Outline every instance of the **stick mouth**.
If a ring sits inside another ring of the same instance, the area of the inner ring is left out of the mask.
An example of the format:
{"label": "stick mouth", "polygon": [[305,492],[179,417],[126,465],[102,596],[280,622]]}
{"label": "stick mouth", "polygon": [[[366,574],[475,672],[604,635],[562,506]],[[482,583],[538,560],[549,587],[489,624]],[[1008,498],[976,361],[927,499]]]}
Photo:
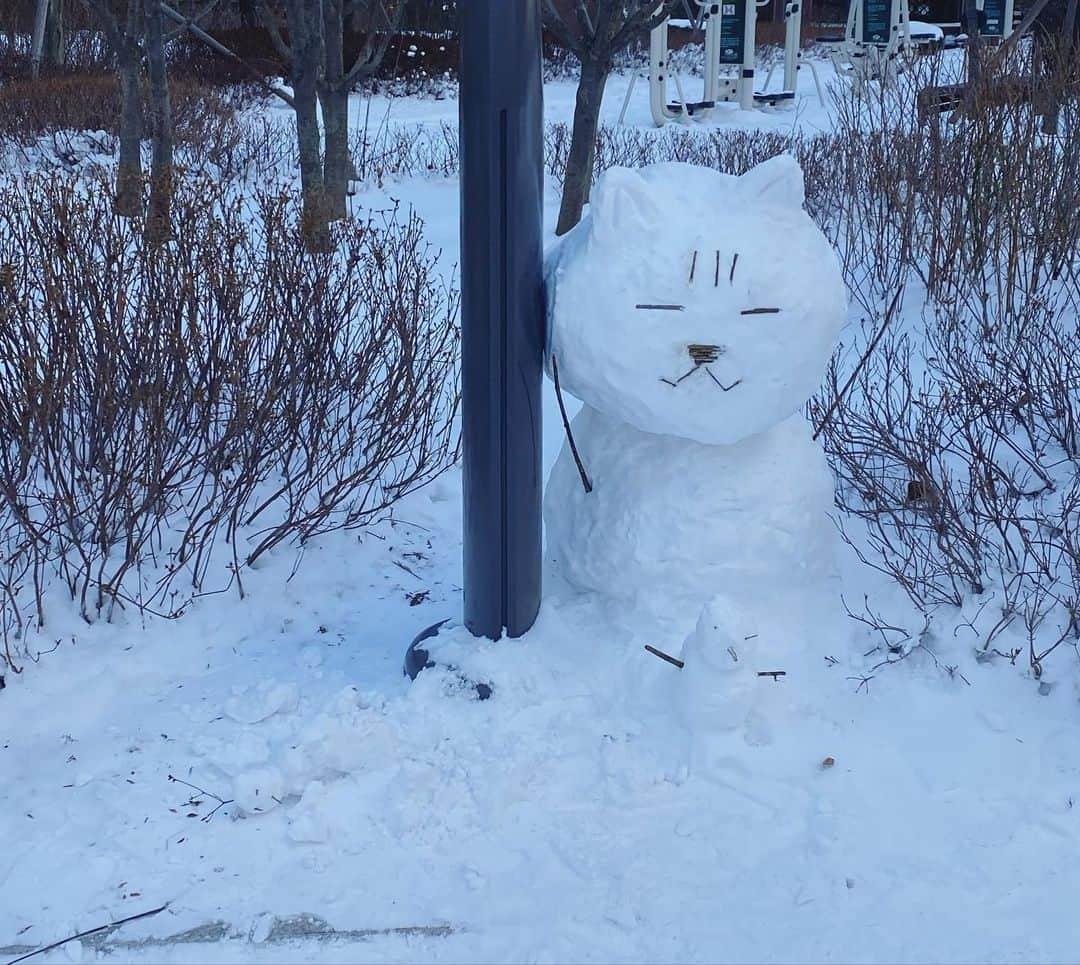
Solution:
{"label": "stick mouth", "polygon": [[718,378],[710,366],[726,354],[726,346],[714,344],[692,343],[687,346],[687,352],[693,363],[692,367],[677,378],[670,378],[662,377],[660,381],[673,388],[677,388],[685,381],[696,373],[704,372],[711,381],[725,393],[730,391],[742,383],[742,378],[737,378],[731,384],[726,384]]}

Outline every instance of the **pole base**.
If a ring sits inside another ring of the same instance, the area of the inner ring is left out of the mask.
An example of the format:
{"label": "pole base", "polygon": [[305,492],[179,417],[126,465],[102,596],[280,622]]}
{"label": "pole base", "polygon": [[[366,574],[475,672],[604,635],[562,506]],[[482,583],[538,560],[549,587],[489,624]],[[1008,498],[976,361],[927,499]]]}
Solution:
{"label": "pole base", "polygon": [[421,670],[435,666],[435,661],[431,661],[427,650],[421,646],[423,642],[438,635],[440,629],[447,623],[449,619],[445,619],[422,631],[412,642],[406,651],[404,663],[404,672],[411,680],[415,680]]}
{"label": "pole base", "polygon": [[[421,645],[426,641],[438,635],[442,627],[449,622],[449,618],[436,623],[422,631],[412,642],[406,651],[403,669],[404,675],[408,676],[411,680],[415,680],[422,670],[435,667],[436,663],[431,659],[428,650]],[[468,681],[475,687],[478,700],[487,700],[493,693],[492,687],[488,683]],[[448,670],[457,671],[454,667],[447,666]]]}

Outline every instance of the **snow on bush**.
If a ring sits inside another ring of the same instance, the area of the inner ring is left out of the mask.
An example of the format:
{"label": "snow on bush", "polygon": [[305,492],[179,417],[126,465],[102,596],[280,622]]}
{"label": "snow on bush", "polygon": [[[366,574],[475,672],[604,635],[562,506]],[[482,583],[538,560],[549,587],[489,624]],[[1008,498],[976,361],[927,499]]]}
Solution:
{"label": "snow on bush", "polygon": [[[1047,656],[1064,643],[1080,641],[1080,265],[1080,118],[1075,100],[1062,103],[1058,137],[1043,137],[1043,118],[1022,99],[1002,99],[1003,84],[1023,63],[1007,62],[988,75],[957,124],[946,113],[920,116],[917,91],[935,78],[917,77],[887,93],[841,101],[832,175],[841,192],[842,209],[828,221],[852,297],[863,311],[863,332],[850,338],[812,409],[837,480],[838,524],[861,558],[896,581],[929,619],[936,608],[974,601],[981,611],[979,653],[1018,659],[1021,649],[998,650],[997,637],[1013,623],[1024,632],[1027,662],[1037,677]],[[1037,100],[1045,106],[1064,89],[1063,77],[1047,74]]]}
{"label": "snow on bush", "polygon": [[333,253],[313,258],[303,253],[295,198],[287,194],[260,194],[245,202],[212,182],[180,182],[171,242],[157,249],[143,243],[140,224],[114,216],[107,183],[40,175],[0,185],[0,608],[9,638],[30,618],[41,622],[48,585],[60,581],[87,620],[112,616],[117,607],[180,615],[193,597],[231,583],[243,592],[244,572],[277,547],[296,547],[320,533],[367,524],[451,465],[456,451],[457,293],[444,287],[417,217],[390,210],[336,225]]}

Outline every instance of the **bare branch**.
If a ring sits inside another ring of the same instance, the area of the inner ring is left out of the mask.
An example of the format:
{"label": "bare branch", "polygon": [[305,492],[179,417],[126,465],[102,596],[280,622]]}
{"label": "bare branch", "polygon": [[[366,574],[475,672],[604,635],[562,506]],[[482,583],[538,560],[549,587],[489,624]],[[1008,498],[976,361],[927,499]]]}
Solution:
{"label": "bare branch", "polygon": [[596,37],[596,30],[586,5],[585,0],[576,0],[575,5],[575,9],[580,32],[582,37],[585,39],[586,45],[592,43]]}
{"label": "bare branch", "polygon": [[118,49],[122,42],[122,31],[119,23],[109,4],[106,0],[81,0],[84,7],[99,20],[108,38],[110,45],[114,50]]}
{"label": "bare branch", "polygon": [[268,83],[262,73],[177,11],[162,0],[161,5],[162,12],[175,22],[179,23],[182,29],[219,54],[239,65],[251,75],[263,88],[295,109],[295,99],[287,92],[275,85]]}
{"label": "bare branch", "polygon": [[281,25],[276,15],[269,6],[267,0],[256,0],[256,11],[261,23],[267,31],[273,45],[278,54],[287,62],[292,62],[293,54],[291,47],[285,43],[281,31]]}
{"label": "bare branch", "polygon": [[346,72],[342,83],[348,90],[358,77],[369,75],[375,72],[381,64],[390,41],[400,30],[405,10],[405,3],[400,1],[396,4],[392,18],[387,12],[386,4],[380,0],[377,6],[384,24],[384,30],[378,31],[371,29],[366,36],[364,45],[355,62]]}
{"label": "bare branch", "polygon": [[[206,4],[192,16],[189,19],[191,23],[198,24],[211,14],[219,5],[222,0],[209,0]],[[181,26],[173,30],[166,33],[165,40],[170,41],[175,39],[187,32],[187,27]]]}
{"label": "bare branch", "polygon": [[579,37],[571,30],[554,4],[552,0],[544,0],[543,19],[545,26],[561,46],[570,51],[580,60],[584,57],[587,47]]}
{"label": "bare branch", "polygon": [[658,10],[653,3],[642,0],[634,11],[627,16],[625,22],[619,26],[612,41],[612,50],[619,50],[625,47],[637,36],[650,32],[673,14],[680,0],[664,0],[663,4]]}

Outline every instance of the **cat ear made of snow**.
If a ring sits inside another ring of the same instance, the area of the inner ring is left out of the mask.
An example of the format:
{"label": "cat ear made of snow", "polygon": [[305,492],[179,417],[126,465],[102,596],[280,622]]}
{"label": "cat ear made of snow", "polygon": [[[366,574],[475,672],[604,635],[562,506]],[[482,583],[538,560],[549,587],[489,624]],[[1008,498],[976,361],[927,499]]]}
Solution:
{"label": "cat ear made of snow", "polygon": [[740,186],[746,198],[757,198],[769,203],[789,207],[801,207],[805,199],[804,179],[802,170],[797,161],[789,155],[778,155],[758,165],[747,172],[740,179]]}
{"label": "cat ear made of snow", "polygon": [[589,208],[593,236],[599,240],[624,244],[636,237],[640,238],[655,231],[662,218],[662,207],[652,195],[653,187],[636,171],[628,168],[616,167],[605,171],[591,193]]}

